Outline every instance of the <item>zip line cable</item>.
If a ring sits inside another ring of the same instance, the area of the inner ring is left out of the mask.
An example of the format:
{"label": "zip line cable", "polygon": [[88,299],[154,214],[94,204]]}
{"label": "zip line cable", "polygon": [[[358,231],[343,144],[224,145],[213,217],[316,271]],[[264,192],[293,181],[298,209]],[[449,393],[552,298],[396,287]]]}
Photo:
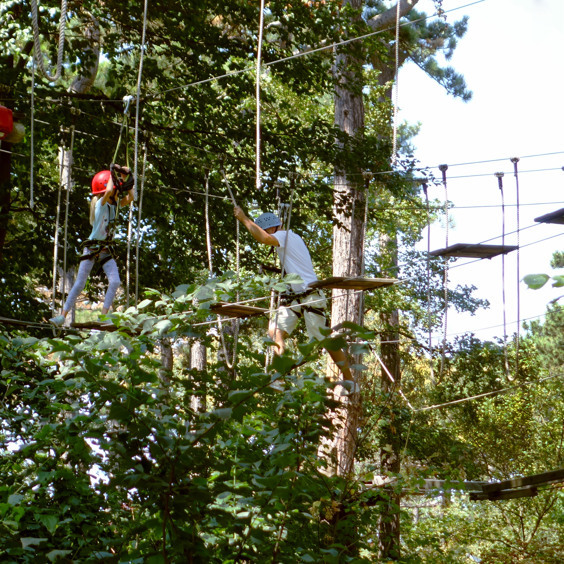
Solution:
{"label": "zip line cable", "polygon": [[417,413],[442,408],[483,398],[516,390],[526,386],[531,386],[555,378],[563,376],[563,373],[556,373],[540,379],[535,382],[525,382],[512,386],[463,398],[429,406],[413,409]]}

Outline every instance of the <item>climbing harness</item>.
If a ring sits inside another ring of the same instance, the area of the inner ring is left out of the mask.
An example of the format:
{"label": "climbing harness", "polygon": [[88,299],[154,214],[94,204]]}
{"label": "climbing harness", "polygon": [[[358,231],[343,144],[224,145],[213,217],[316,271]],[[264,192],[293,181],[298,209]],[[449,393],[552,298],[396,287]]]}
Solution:
{"label": "climbing harness", "polygon": [[54,82],[60,78],[62,73],[65,35],[67,6],[67,0],[61,0],[61,13],[59,27],[59,38],[56,71],[54,75],[51,75],[46,71],[42,54],[39,34],[38,9],[37,0],[31,0],[32,14],[32,21],[34,44],[34,59],[37,63],[38,67],[41,72],[49,81]]}

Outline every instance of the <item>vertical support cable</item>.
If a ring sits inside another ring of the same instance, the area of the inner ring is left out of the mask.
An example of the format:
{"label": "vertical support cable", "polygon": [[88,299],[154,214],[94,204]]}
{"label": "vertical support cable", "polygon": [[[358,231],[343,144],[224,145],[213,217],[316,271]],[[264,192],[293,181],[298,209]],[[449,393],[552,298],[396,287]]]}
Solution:
{"label": "vertical support cable", "polygon": [[520,332],[521,326],[520,297],[520,194],[518,172],[518,167],[519,157],[514,157],[510,159],[514,166],[514,172],[516,187],[516,218],[517,226],[516,224],[517,240],[517,263],[516,267],[517,283],[517,323],[516,346],[516,354],[515,377],[518,377],[519,373]]}
{"label": "vertical support cable", "polygon": [[[502,254],[502,306],[503,312],[504,348],[504,357],[505,373],[508,378],[509,376],[509,366],[508,362],[507,339],[506,305],[505,274],[505,251]],[[498,186],[501,196],[502,220],[502,247],[505,247],[505,207],[503,187],[503,180],[504,172],[498,172],[494,174],[498,180]]]}
{"label": "vertical support cable", "polygon": [[423,182],[422,186],[425,197],[427,220],[427,244],[426,267],[427,289],[427,312],[428,334],[428,343],[429,351],[432,352],[432,331],[431,308],[431,287],[430,264],[430,255],[431,245],[430,241],[431,233],[431,229],[430,206],[428,194],[428,186],[426,182]]}
{"label": "vertical support cable", "polygon": [[140,234],[141,226],[142,210],[144,187],[146,167],[147,147],[147,143],[145,140],[144,147],[144,151],[141,183],[139,197],[138,212],[136,236],[136,264],[135,287],[135,305],[137,306],[138,302],[139,280],[139,264]]}
{"label": "vertical support cable", "polygon": [[[444,291],[444,303],[443,326],[443,336],[441,348],[441,358],[440,373],[443,373],[445,359],[448,322],[448,309],[449,305],[448,300],[448,255],[444,261],[443,285]],[[446,228],[445,241],[445,247],[448,248],[449,242],[449,224],[450,220],[449,213],[449,207],[448,192],[446,172],[448,169],[448,164],[443,164],[438,166],[442,174],[442,182],[444,187],[445,197],[445,204],[444,208],[445,212],[445,224]]]}
{"label": "vertical support cable", "polygon": [[[61,153],[59,172],[58,195],[57,199],[56,218],[54,237],[53,267],[52,280],[52,312],[55,313],[56,309],[56,289],[57,277],[58,255],[59,234],[60,224],[60,214],[62,190],[63,166],[63,159]],[[63,144],[61,140],[61,151],[63,151]],[[61,136],[62,134],[62,127],[61,129]]]}
{"label": "vertical support cable", "polygon": [[32,71],[31,94],[31,113],[30,136],[30,204],[30,208],[34,210],[34,175],[34,120],[35,108],[34,104],[35,96],[35,53],[32,59]]}
{"label": "vertical support cable", "polygon": [[67,267],[68,227],[68,222],[70,199],[70,192],[72,184],[72,172],[74,141],[74,137],[75,129],[73,124],[70,130],[71,135],[70,146],[68,155],[69,155],[68,159],[64,159],[65,152],[63,149],[63,159],[67,163],[62,165],[67,167],[66,174],[66,197],[65,210],[64,233],[63,262],[63,273],[62,296],[62,302],[64,303],[66,288]]}
{"label": "vertical support cable", "polygon": [[263,30],[264,26],[264,14],[265,4],[264,0],[260,1],[259,33],[257,49],[256,78],[256,179],[255,181],[257,190],[261,189],[261,110],[260,95],[261,77],[262,55]]}
{"label": "vertical support cable", "polygon": [[393,115],[393,136],[392,159],[392,165],[395,165],[397,158],[397,131],[399,88],[398,80],[399,78],[399,47],[400,15],[400,0],[397,3],[396,17],[395,42],[395,66],[394,83],[395,93]]}

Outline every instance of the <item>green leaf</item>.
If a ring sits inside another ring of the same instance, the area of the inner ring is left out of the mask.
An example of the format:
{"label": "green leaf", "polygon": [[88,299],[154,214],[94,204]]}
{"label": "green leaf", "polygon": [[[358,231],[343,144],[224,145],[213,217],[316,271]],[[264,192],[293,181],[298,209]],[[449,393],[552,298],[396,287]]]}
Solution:
{"label": "green leaf", "polygon": [[25,537],[21,537],[20,540],[24,549],[34,546],[38,546],[40,543],[48,541],[48,539],[47,538]]}
{"label": "green leaf", "polygon": [[162,320],[155,324],[154,328],[158,331],[159,335],[163,335],[171,329],[173,325],[171,321],[167,319],[163,320]]}
{"label": "green leaf", "polygon": [[555,275],[557,276],[553,276],[553,282],[552,287],[564,287],[564,275]]}
{"label": "green leaf", "polygon": [[229,401],[234,404],[238,403],[246,398],[252,394],[252,392],[248,390],[234,390],[230,392],[229,391],[228,397]]}
{"label": "green leaf", "polygon": [[8,497],[8,504],[15,506],[20,504],[24,497],[24,495],[18,494],[13,494]]}
{"label": "green leaf", "polygon": [[136,308],[140,310],[152,304],[153,302],[152,300],[146,299],[145,298]]}
{"label": "green leaf", "polygon": [[[48,561],[54,562],[60,557],[62,558],[66,556],[72,552],[73,551],[67,550],[53,550],[46,554],[46,557],[50,560]],[[97,553],[96,554],[96,555],[99,559],[100,555],[101,554]],[[115,555],[109,554],[113,557]]]}
{"label": "green leaf", "polygon": [[225,420],[231,417],[232,412],[232,408],[220,408],[212,411],[211,413],[221,419]]}
{"label": "green leaf", "polygon": [[35,514],[36,519],[38,519],[47,529],[50,533],[54,533],[59,521],[55,515],[45,514]]}
{"label": "green leaf", "polygon": [[529,274],[522,279],[528,287],[532,289],[540,289],[546,284],[550,277],[545,274]]}

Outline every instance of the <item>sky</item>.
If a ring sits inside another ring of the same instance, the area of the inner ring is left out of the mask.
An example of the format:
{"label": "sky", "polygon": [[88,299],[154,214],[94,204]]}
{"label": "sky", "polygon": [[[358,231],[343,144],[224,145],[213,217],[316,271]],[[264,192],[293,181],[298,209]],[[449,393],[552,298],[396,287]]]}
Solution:
{"label": "sky", "polygon": [[[481,339],[503,338],[504,322],[508,336],[518,329],[518,319],[542,318],[548,302],[564,293],[564,288],[552,288],[549,282],[542,290],[530,290],[517,278],[532,273],[562,274],[550,268],[552,253],[564,247],[564,225],[537,223],[534,218],[564,208],[564,95],[563,57],[564,53],[564,2],[560,0],[486,0],[468,6],[472,0],[443,0],[443,8],[450,23],[469,15],[468,31],[461,40],[450,63],[463,76],[474,97],[467,103],[453,97],[411,62],[400,70],[398,80],[398,118],[410,123],[420,123],[420,132],[414,140],[415,155],[422,166],[434,167],[447,163],[447,195],[454,206],[450,213],[449,244],[486,242],[501,245],[503,218],[497,172],[505,172],[502,179],[505,202],[505,245],[520,245],[520,251],[506,255],[504,267],[501,255],[488,260],[457,259],[449,271],[449,287],[467,283],[477,287],[475,295],[490,302],[491,307],[472,316],[449,309],[447,331],[449,339],[469,330]],[[447,233],[443,221],[431,226],[431,249],[445,248]],[[519,207],[520,232],[517,236],[516,180],[511,157],[518,157]],[[433,0],[421,0],[416,8],[429,14],[437,12]],[[444,201],[445,191],[443,185],[429,189],[429,197]],[[432,172],[441,179],[440,171],[433,167]],[[427,250],[427,238],[419,247]],[[443,338],[440,330],[434,339]]]}

